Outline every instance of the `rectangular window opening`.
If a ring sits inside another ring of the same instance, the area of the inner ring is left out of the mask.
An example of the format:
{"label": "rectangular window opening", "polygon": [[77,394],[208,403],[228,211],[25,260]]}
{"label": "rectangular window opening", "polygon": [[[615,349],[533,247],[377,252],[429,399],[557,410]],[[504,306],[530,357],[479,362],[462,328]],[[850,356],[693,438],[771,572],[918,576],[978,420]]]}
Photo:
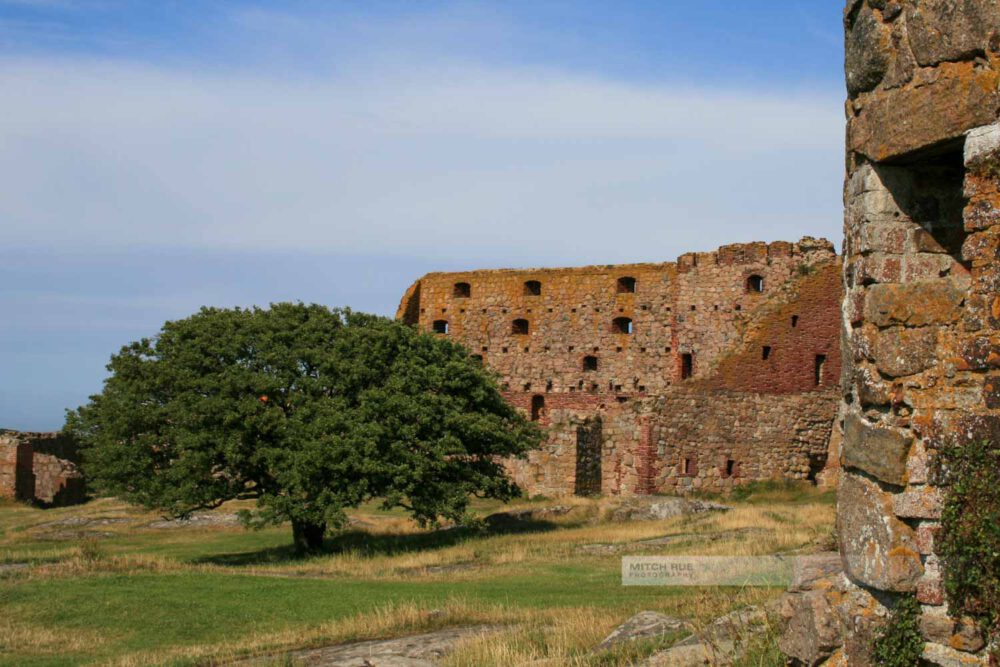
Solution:
{"label": "rectangular window opening", "polygon": [[814,369],[814,382],[816,386],[820,386],[824,382],[825,367],[827,359],[826,355],[819,354],[815,356]]}

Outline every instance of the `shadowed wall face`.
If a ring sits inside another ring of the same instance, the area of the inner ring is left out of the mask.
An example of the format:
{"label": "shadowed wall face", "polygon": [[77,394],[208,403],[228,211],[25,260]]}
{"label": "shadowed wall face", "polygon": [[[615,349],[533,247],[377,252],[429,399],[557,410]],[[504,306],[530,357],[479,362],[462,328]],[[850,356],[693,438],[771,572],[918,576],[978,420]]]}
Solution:
{"label": "shadowed wall face", "polygon": [[933,537],[940,517],[940,491],[929,472],[936,452],[944,446],[1000,438],[1000,404],[996,390],[1000,359],[1000,276],[997,265],[1000,234],[1000,128],[996,124],[1000,100],[1000,5],[991,0],[881,2],[852,0],[845,10],[848,100],[844,330],[845,350],[843,467],[838,505],[840,549],[852,587],[844,617],[856,619],[848,628],[845,650],[850,665],[867,665],[872,630],[885,604],[900,594],[914,594],[924,606],[921,627],[928,642],[924,658],[935,664],[957,664],[982,647],[948,619]]}

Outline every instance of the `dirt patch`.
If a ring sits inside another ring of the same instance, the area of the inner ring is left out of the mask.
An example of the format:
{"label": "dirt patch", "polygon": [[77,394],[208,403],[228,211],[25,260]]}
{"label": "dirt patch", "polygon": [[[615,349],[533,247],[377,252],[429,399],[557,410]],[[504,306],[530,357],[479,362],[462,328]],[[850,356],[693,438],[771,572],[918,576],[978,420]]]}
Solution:
{"label": "dirt patch", "polygon": [[157,529],[170,529],[200,527],[214,528],[217,527],[237,527],[242,525],[237,514],[231,513],[201,513],[199,514],[194,514],[184,519],[168,519],[155,521],[147,525],[146,528]]}
{"label": "dirt patch", "polygon": [[36,538],[41,541],[67,541],[94,540],[103,539],[115,536],[115,533],[105,531],[87,530],[59,530],[40,534]]}
{"label": "dirt patch", "polygon": [[319,648],[291,651],[277,656],[273,655],[232,663],[233,667],[260,667],[274,663],[275,658],[282,658],[299,667],[430,667],[452,650],[457,641],[498,631],[498,626],[480,625],[461,628],[456,628],[392,639],[365,641]]}
{"label": "dirt patch", "polygon": [[8,563],[6,564],[0,564],[0,578],[21,571],[28,569],[31,565],[28,563]]}
{"label": "dirt patch", "polygon": [[737,529],[711,533],[684,533],[617,544],[599,543],[581,545],[574,550],[578,553],[605,555],[636,551],[674,544],[679,542],[702,543],[708,543],[751,535],[760,535],[769,533],[769,529],[754,527],[745,527]]}

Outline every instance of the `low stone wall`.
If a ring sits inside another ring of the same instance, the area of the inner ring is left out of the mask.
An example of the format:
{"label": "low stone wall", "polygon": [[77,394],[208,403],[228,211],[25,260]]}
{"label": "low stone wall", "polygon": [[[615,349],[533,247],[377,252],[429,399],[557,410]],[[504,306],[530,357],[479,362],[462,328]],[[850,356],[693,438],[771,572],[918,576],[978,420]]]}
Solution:
{"label": "low stone wall", "polygon": [[0,431],[0,497],[36,502],[46,506],[64,506],[81,502],[87,497],[84,478],[79,468],[79,452],[77,443],[67,435],[60,433],[36,433],[9,431]]}
{"label": "low stone wall", "polygon": [[605,477],[604,491],[608,493],[682,493],[698,490],[722,492],[749,481],[773,479],[814,479],[825,463],[832,422],[830,417],[838,398],[836,390],[793,395],[771,395],[725,390],[706,391],[698,389],[675,388],[663,395],[607,419],[605,456],[609,469]]}
{"label": "low stone wall", "polygon": [[19,438],[17,433],[0,431],[0,498],[15,499],[32,499],[34,490],[34,478],[32,470],[32,450],[30,444]]}
{"label": "low stone wall", "polygon": [[734,486],[756,480],[779,479],[815,479],[825,464],[838,392],[832,389],[801,394],[765,394],[693,387],[673,387],[659,397],[607,406],[598,418],[570,410],[557,410],[549,414],[549,437],[541,449],[531,452],[526,460],[511,462],[508,466],[515,480],[528,494],[553,496],[594,491],[592,486],[580,477],[581,470],[593,475],[593,458],[598,455],[593,442],[599,439],[600,493],[608,494],[686,493],[695,490],[725,492]]}

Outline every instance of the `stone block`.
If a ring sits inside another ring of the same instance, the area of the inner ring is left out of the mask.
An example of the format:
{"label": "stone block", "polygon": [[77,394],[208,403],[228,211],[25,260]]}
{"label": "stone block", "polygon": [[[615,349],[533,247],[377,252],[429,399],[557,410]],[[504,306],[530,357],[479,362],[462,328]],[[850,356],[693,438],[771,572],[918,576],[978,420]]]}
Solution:
{"label": "stone block", "polygon": [[931,324],[944,324],[956,322],[960,313],[959,308],[966,294],[950,280],[937,280],[903,284],[883,284],[873,285],[869,288],[866,300],[865,320],[880,327],[884,327],[898,324],[913,327],[925,326]]}
{"label": "stone block", "polygon": [[882,490],[877,483],[861,475],[845,470],[842,475],[838,496],[837,529],[840,549],[846,573],[853,579],[865,585],[884,591],[913,592],[924,572],[913,529],[895,517],[892,505],[892,495]]}
{"label": "stone block", "polygon": [[843,451],[843,464],[866,472],[889,484],[902,485],[906,483],[907,476],[906,461],[913,442],[912,437],[902,435],[896,431],[869,425],[858,414],[851,412],[845,420],[845,433]]}
{"label": "stone block", "polygon": [[686,621],[672,617],[653,611],[643,611],[631,617],[613,631],[598,645],[597,649],[609,649],[623,643],[660,637],[671,633],[689,629],[689,625]]}
{"label": "stone block", "polygon": [[888,70],[889,59],[882,45],[889,40],[889,28],[883,25],[874,12],[863,5],[856,13],[848,32],[845,47],[845,70],[848,90],[851,95],[874,89],[882,80]]}
{"label": "stone block", "polygon": [[977,0],[923,0],[906,5],[906,19],[910,47],[917,63],[922,67],[930,67],[948,61],[972,60],[984,50],[994,30],[1000,28],[1000,8],[996,3]]}
{"label": "stone block", "polygon": [[940,525],[936,522],[923,522],[916,528],[916,535],[918,550],[923,555],[928,555],[934,553],[934,542],[936,535],[940,529]]}
{"label": "stone block", "polygon": [[921,634],[928,641],[948,646],[964,652],[977,652],[985,646],[985,642],[974,621],[968,618],[956,619],[951,618],[944,607],[928,606],[923,608],[919,621]]}
{"label": "stone block", "polygon": [[855,116],[850,119],[848,130],[848,148],[876,161],[885,161],[937,143],[960,138],[970,129],[995,122],[999,97],[997,84],[1000,74],[989,68],[980,68],[972,61],[952,63],[943,63],[930,72],[922,73],[909,85],[898,90],[863,93],[854,101]]}
{"label": "stone block", "polygon": [[964,163],[969,168],[974,168],[978,163],[995,158],[1000,151],[1000,122],[968,130],[964,144]]}
{"label": "stone block", "polygon": [[831,656],[842,644],[842,632],[835,606],[840,600],[840,594],[827,588],[788,594],[782,600],[780,611],[780,621],[781,627],[778,643],[779,650],[786,656],[796,659],[803,665],[810,667],[818,665]]}
{"label": "stone block", "polygon": [[990,661],[986,657],[972,655],[937,643],[926,643],[921,657],[926,663],[940,667],[988,667]]}
{"label": "stone block", "polygon": [[827,589],[836,586],[843,572],[843,566],[839,552],[826,552],[825,553],[813,554],[796,558],[792,581],[789,586],[789,591],[796,592],[818,589]]}
{"label": "stone block", "polygon": [[941,515],[942,499],[939,491],[936,487],[926,486],[916,490],[912,490],[897,494],[892,496],[892,504],[894,512],[899,518],[939,519]]}
{"label": "stone block", "polygon": [[926,605],[937,606],[941,606],[945,604],[945,596],[943,586],[939,578],[926,578],[918,583],[916,590],[916,597],[919,602]]}
{"label": "stone block", "polygon": [[872,349],[873,359],[879,371],[890,377],[903,377],[919,373],[932,367],[937,362],[937,332],[931,328],[912,329],[897,327],[894,327],[877,332]]}

